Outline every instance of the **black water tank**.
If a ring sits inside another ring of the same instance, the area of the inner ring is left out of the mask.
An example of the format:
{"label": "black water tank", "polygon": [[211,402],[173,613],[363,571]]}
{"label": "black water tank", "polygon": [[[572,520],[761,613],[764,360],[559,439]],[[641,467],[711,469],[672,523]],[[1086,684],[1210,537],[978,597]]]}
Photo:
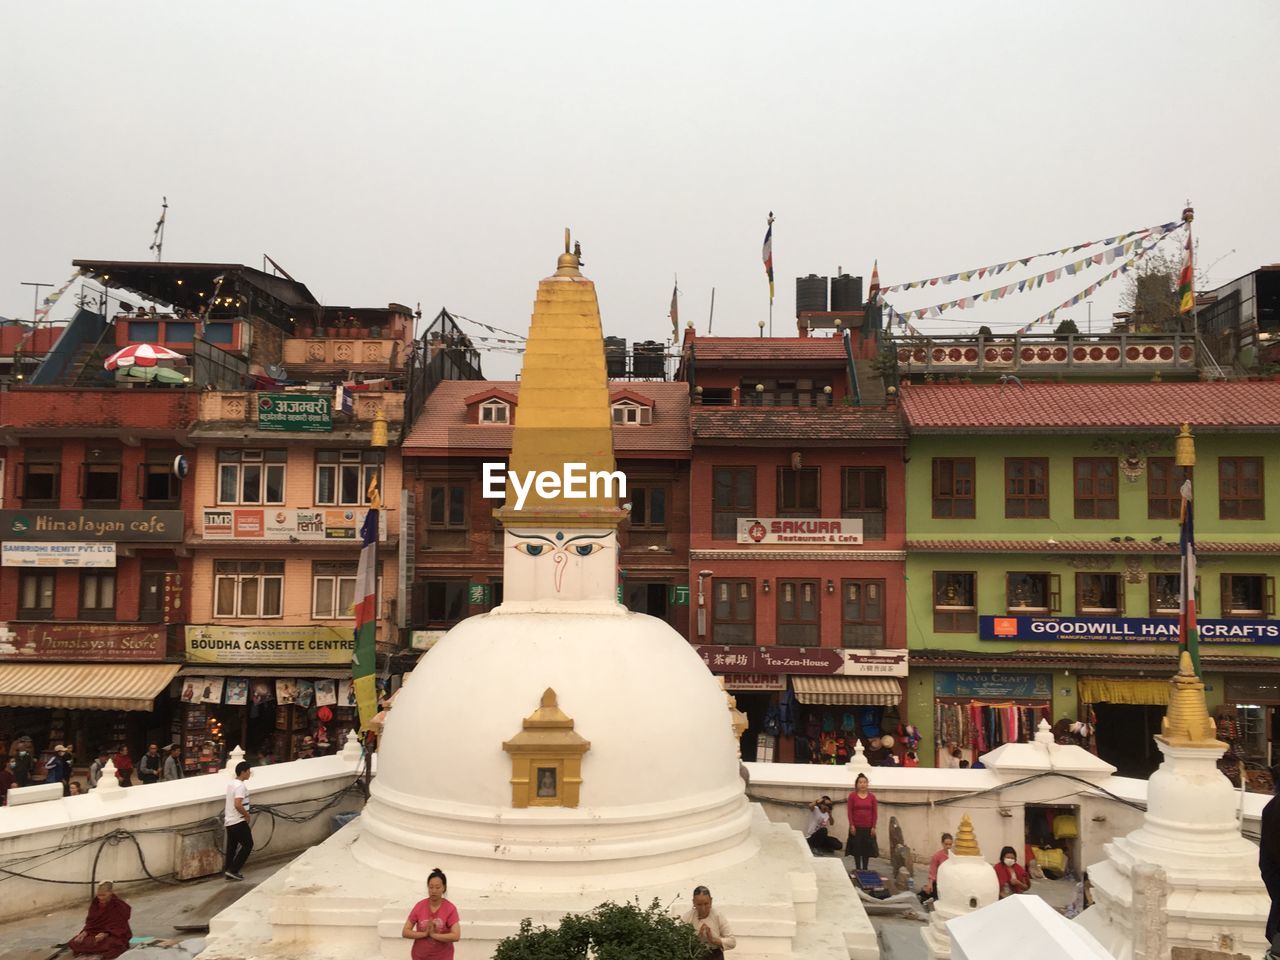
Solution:
{"label": "black water tank", "polygon": [[824,312],[828,311],[827,300],[827,291],[828,277],[811,274],[806,277],[796,278],[796,310],[798,315],[802,312]]}
{"label": "black water tank", "polygon": [[626,362],[627,342],[625,338],[617,337],[606,337],[604,341],[607,375],[610,379],[620,379],[626,377]]}
{"label": "black water tank", "polygon": [[665,374],[664,363],[664,346],[661,342],[646,341],[634,343],[633,348],[632,368],[634,376],[642,378],[663,379]]}
{"label": "black water tank", "polygon": [[863,278],[843,274],[831,280],[831,311],[838,312],[859,311],[863,309]]}

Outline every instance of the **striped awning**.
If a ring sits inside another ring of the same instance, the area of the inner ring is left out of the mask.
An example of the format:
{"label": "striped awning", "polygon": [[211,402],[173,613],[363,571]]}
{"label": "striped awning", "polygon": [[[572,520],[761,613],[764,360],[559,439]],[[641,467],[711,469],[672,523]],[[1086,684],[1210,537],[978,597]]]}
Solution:
{"label": "striped awning", "polygon": [[155,699],[178,673],[180,664],[128,664],[0,663],[0,706],[28,706],[74,709],[140,711],[153,711]]}
{"label": "striped awning", "polygon": [[792,686],[797,700],[802,704],[844,706],[897,706],[901,700],[901,687],[897,679],[882,677],[832,676],[815,676],[791,675]]}

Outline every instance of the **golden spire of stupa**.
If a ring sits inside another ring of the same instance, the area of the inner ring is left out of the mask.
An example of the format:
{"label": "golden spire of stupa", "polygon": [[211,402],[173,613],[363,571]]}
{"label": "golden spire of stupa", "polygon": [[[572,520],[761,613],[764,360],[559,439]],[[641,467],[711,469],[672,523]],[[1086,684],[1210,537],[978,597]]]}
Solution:
{"label": "golden spire of stupa", "polygon": [[981,854],[969,814],[963,815],[956,833],[953,851],[954,855],[980,857]]}
{"label": "golden spire of stupa", "polygon": [[[584,464],[586,477],[595,472],[613,473],[616,469],[613,452],[612,423],[600,315],[594,284],[582,276],[579,248],[571,251],[569,230],[565,230],[565,252],[559,257],[556,274],[539,282],[523,363],[509,470],[522,477],[548,472],[564,477],[566,463]],[[597,483],[594,498],[587,483],[586,498],[544,497],[531,487],[520,511],[514,509],[516,498],[508,480],[506,504],[495,514],[507,526],[614,528],[625,514],[618,506],[616,483],[609,497],[607,484]]]}
{"label": "golden spire of stupa", "polygon": [[1217,740],[1216,725],[1208,713],[1203,682],[1195,675],[1189,652],[1183,651],[1180,656],[1178,673],[1170,680],[1171,689],[1167,713],[1163,719],[1158,739],[1172,746],[1209,748],[1221,751],[1227,749],[1227,744]]}

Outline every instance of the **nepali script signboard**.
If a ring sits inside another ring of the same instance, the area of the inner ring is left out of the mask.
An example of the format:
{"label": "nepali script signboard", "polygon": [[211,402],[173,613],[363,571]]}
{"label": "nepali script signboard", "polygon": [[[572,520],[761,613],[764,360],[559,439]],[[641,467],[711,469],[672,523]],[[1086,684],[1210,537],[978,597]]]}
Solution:
{"label": "nepali script signboard", "polygon": [[260,394],[258,400],[258,427],[263,430],[318,432],[328,432],[332,430],[332,399],[326,395],[298,394]]}
{"label": "nepali script signboard", "polygon": [[743,544],[834,545],[861,545],[863,541],[863,520],[858,518],[825,519],[813,518],[746,518],[737,520],[737,543]]}
{"label": "nepali script signboard", "polygon": [[[980,636],[983,640],[1134,643],[1178,643],[1178,622],[1176,618],[1041,617],[1020,616],[980,616]],[[1198,619],[1199,641],[1203,644],[1245,644],[1280,645],[1280,619]]]}
{"label": "nepali script signboard", "polygon": [[187,663],[234,664],[264,665],[269,664],[351,664],[355,634],[350,627],[302,626],[246,626],[195,625],[185,627]]}

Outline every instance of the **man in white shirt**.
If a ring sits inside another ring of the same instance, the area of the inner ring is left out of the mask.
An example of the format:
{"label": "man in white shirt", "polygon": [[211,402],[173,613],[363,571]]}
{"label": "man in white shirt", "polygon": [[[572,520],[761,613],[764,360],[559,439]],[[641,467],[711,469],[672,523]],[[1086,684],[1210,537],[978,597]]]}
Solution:
{"label": "man in white shirt", "polygon": [[699,885],[693,891],[693,908],[681,917],[682,921],[693,926],[697,932],[699,938],[708,948],[707,960],[724,960],[724,951],[733,949],[736,945],[736,940],[723,916],[712,908],[712,900],[708,887]]}
{"label": "man in white shirt", "polygon": [[254,846],[249,818],[249,804],[247,782],[251,775],[251,765],[246,761],[242,761],[235,767],[235,779],[227,786],[224,821],[226,835],[224,873],[225,879],[239,881],[244,879],[241,871]]}
{"label": "man in white shirt", "polygon": [[808,819],[804,831],[804,835],[812,851],[816,854],[823,852],[836,853],[842,849],[841,841],[829,835],[831,820],[832,800],[825,795],[810,803]]}

